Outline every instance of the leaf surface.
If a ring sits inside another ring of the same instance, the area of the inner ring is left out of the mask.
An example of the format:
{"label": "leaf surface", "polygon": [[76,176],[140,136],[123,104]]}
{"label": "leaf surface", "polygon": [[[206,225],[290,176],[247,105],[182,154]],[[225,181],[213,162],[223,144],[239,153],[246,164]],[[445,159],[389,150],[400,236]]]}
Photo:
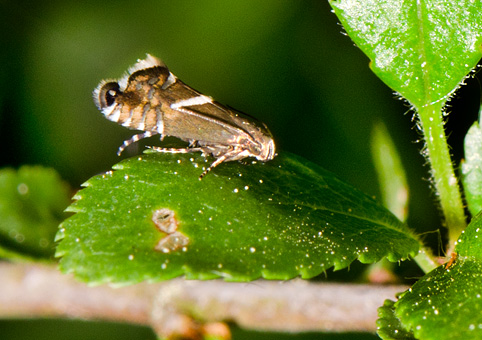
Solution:
{"label": "leaf surface", "polygon": [[[478,214],[473,220],[458,240],[452,260],[429,273],[419,280],[414,286],[404,293],[394,305],[394,314],[396,318],[386,323],[392,325],[398,322],[404,327],[399,332],[413,332],[416,339],[430,340],[447,339],[464,339],[469,340],[482,338],[482,250],[480,244],[482,237],[482,215]],[[389,327],[385,327],[379,332],[380,336],[388,332]],[[393,339],[387,336],[383,339]]]}
{"label": "leaf surface", "polygon": [[349,35],[356,44],[371,60],[370,66],[376,75],[390,87],[399,93],[417,108],[436,102],[445,102],[466,76],[482,57],[482,2],[470,0],[449,1],[443,0],[418,1],[414,0],[405,1],[397,0],[331,0],[330,4]]}
{"label": "leaf surface", "polygon": [[145,280],[165,280],[181,275],[194,279],[208,279],[218,277],[234,281],[246,281],[261,277],[269,279],[288,279],[298,276],[310,278],[333,266],[337,269],[346,268],[355,258],[367,264],[385,258],[396,261],[416,255],[419,243],[408,228],[377,202],[341,181],[325,170],[299,157],[283,152],[269,163],[231,162],[222,164],[200,181],[198,177],[209,163],[200,155],[149,154],[126,160],[115,166],[116,170],[90,179],[75,197],[77,201],[68,209],[76,213],[62,224],[58,237],[60,241],[56,256],[62,256],[61,267],[65,272],[73,272],[81,279],[92,282],[130,283]]}

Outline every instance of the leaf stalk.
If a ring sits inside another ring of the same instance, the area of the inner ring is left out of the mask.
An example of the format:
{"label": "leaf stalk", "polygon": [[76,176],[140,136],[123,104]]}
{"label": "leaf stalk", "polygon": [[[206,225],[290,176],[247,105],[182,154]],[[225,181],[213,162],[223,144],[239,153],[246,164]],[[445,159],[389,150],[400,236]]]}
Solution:
{"label": "leaf stalk", "polygon": [[448,253],[453,249],[456,241],[462,231],[466,226],[466,222],[460,189],[457,177],[455,175],[444,128],[443,114],[443,102],[436,102],[421,107],[418,111],[422,130],[425,140],[425,148],[423,152],[430,164],[432,180],[441,209],[445,219],[445,224],[448,229],[449,245]]}

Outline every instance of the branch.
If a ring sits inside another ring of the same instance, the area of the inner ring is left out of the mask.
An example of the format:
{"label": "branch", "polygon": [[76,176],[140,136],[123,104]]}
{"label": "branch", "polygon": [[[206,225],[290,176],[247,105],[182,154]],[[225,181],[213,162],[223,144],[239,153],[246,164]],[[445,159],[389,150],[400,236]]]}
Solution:
{"label": "branch", "polygon": [[17,317],[26,318],[62,317],[124,322],[151,326],[164,336],[192,334],[202,328],[192,317],[207,324],[222,321],[233,321],[243,327],[251,329],[290,332],[314,331],[335,332],[363,331],[374,332],[377,309],[388,298],[394,298],[395,294],[405,290],[406,286],[387,286],[321,283],[300,280],[282,281],[256,281],[249,283],[231,283],[218,280],[206,281],[189,281],[180,279],[154,284],[143,283],[127,287],[117,288],[106,286],[90,287],[74,280],[71,276],[60,274],[55,268],[42,265],[29,265],[5,263],[0,263],[0,317],[7,318]]}
{"label": "branch", "polygon": [[106,320],[142,324],[148,324],[150,319],[150,310],[152,304],[149,299],[156,293],[155,287],[145,284],[115,289],[107,286],[91,287],[76,281],[70,275],[63,275],[52,266],[14,264],[0,261],[0,317],[7,318],[33,318],[56,317],[78,318],[92,320]]}

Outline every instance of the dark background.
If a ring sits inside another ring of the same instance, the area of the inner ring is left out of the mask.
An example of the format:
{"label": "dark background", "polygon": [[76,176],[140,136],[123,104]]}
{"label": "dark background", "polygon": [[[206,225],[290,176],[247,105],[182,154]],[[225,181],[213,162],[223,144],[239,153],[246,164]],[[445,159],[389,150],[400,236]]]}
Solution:
{"label": "dark background", "polygon": [[[138,59],[149,53],[161,58],[178,77],[191,86],[223,103],[254,116],[265,122],[273,132],[278,149],[298,154],[322,166],[372,196],[380,196],[370,153],[370,134],[375,123],[381,121],[386,124],[400,152],[407,172],[411,193],[409,225],[419,233],[437,230],[441,225],[424,160],[419,151],[422,147],[408,104],[400,100],[368,68],[369,61],[343,32],[327,1],[252,0],[228,1],[188,0],[102,1],[0,1],[0,137],[1,149],[0,166],[18,167],[23,164],[40,164],[54,168],[75,188],[92,176],[105,171],[120,160],[116,155],[117,147],[134,133],[106,120],[93,104],[91,92],[103,78],[118,78]],[[480,87],[475,79],[467,79],[468,85],[461,88],[451,102],[448,128],[454,159],[457,164],[463,155],[462,142],[467,129],[477,117]],[[19,330],[27,328],[20,322],[0,322],[0,332],[8,335],[6,339],[20,339],[27,336]],[[428,234],[427,238],[437,251],[437,234]],[[140,153],[142,148],[131,147],[124,157]],[[106,336],[120,338],[119,333],[134,335],[124,331]],[[138,338],[145,338],[146,331],[142,328]],[[86,327],[66,327],[67,332]]]}

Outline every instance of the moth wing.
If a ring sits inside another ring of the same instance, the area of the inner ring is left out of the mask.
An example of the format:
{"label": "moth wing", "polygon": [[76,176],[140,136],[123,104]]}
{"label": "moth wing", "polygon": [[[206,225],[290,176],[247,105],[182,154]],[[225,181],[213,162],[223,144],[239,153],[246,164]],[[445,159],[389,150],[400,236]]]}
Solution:
{"label": "moth wing", "polygon": [[241,139],[251,139],[250,135],[243,127],[243,122],[249,123],[248,121],[240,117],[237,112],[231,110],[209,97],[204,95],[185,84],[182,81],[178,80],[162,91],[162,96],[170,105],[170,110],[163,111],[164,125],[164,130],[166,135],[173,135],[184,140],[194,140],[206,142],[208,144],[232,144]]}
{"label": "moth wing", "polygon": [[148,95],[148,91],[155,87],[161,87],[167,80],[170,74],[169,69],[165,65],[161,64],[147,69],[141,69],[134,72],[128,76],[126,89],[125,89],[124,93],[138,93],[139,97]]}
{"label": "moth wing", "polygon": [[169,114],[164,113],[164,130],[167,135],[173,135],[184,140],[192,140],[201,141],[205,144],[213,144],[230,145],[237,144],[237,141],[248,138],[250,140],[250,136],[247,132],[226,120],[223,116],[212,115],[211,112],[212,109],[211,104],[204,104],[180,108],[170,111]]}

